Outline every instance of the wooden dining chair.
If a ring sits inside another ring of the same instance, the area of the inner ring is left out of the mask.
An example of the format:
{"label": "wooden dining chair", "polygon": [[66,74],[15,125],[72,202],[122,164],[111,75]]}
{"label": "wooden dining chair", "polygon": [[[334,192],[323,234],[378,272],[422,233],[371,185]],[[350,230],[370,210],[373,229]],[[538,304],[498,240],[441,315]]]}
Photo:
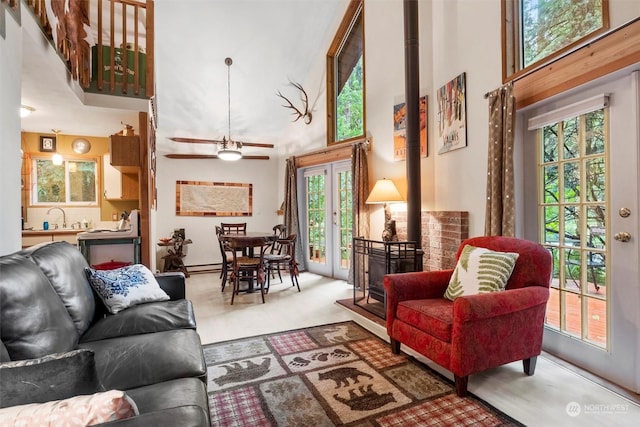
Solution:
{"label": "wooden dining chair", "polygon": [[247,224],[246,222],[242,223],[221,223],[221,226],[223,233],[228,234],[246,234]]}
{"label": "wooden dining chair", "polygon": [[215,226],[216,234],[218,239],[221,256],[221,271],[220,275],[221,281],[221,291],[224,291],[229,276],[229,272],[232,271],[233,265],[233,256],[231,252],[226,250],[221,237],[223,233],[221,226]]}
{"label": "wooden dining chair", "polygon": [[295,258],[295,250],[297,235],[294,233],[283,239],[278,239],[277,243],[280,245],[280,251],[276,254],[268,254],[264,255],[264,258],[267,272],[266,293],[268,293],[271,281],[272,273],[277,271],[282,283],[281,269],[289,272],[293,286],[297,286],[298,291],[300,292],[300,288],[298,280],[299,271],[298,270],[298,265]]}
{"label": "wooden dining chair", "polygon": [[[241,244],[237,244],[233,239],[223,239],[223,246],[225,250],[231,252],[233,257],[232,270],[230,278],[234,285],[231,301],[231,305],[233,305],[235,297],[241,291],[240,286],[241,281],[247,282],[249,291],[252,286],[254,290],[256,285],[259,285],[262,301],[264,304],[265,300],[264,296],[265,294],[266,270],[264,256],[271,243],[263,238],[256,238],[245,241]],[[242,255],[241,250],[248,247],[253,247],[254,251],[258,248],[259,256],[250,257]]]}

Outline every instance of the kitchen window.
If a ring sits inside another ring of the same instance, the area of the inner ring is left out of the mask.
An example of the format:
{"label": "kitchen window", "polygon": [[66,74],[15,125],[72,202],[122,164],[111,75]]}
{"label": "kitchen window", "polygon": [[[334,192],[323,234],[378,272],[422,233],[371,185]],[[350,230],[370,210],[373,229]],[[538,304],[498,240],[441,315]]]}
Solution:
{"label": "kitchen window", "polygon": [[92,206],[98,205],[97,194],[98,194],[97,163],[96,159],[68,159],[63,161],[61,165],[55,165],[51,159],[43,158],[32,158],[31,190],[31,205],[69,205]]}

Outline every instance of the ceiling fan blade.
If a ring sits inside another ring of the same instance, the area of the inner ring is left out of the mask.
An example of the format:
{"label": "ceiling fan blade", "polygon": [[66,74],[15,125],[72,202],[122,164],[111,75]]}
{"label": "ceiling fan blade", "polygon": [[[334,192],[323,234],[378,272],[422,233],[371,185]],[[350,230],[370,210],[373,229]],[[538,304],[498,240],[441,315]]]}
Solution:
{"label": "ceiling fan blade", "polygon": [[[176,142],[183,143],[188,143],[211,144],[216,144],[223,141],[222,140],[204,139],[194,138],[174,137],[170,137],[169,139]],[[247,147],[270,148],[274,148],[274,144],[262,143],[254,143],[250,142],[236,141]]]}
{"label": "ceiling fan blade", "polygon": [[243,145],[242,146],[250,147],[269,148],[274,148],[274,144],[262,143],[256,143],[237,141],[239,142]]}
{"label": "ceiling fan blade", "polygon": [[[188,154],[166,154],[165,157],[172,159],[218,159],[217,155]],[[271,157],[267,156],[243,155],[241,159],[252,160],[269,160]]]}
{"label": "ceiling fan blade", "polygon": [[185,143],[195,143],[214,144],[220,141],[217,140],[192,138],[175,137],[170,137],[169,139],[176,142]]}

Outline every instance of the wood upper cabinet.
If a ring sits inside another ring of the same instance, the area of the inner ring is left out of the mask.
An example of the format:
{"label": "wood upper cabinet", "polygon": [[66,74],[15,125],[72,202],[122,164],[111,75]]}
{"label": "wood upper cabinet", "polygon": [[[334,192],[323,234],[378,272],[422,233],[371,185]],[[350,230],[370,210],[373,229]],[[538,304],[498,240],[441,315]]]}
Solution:
{"label": "wood upper cabinet", "polygon": [[112,135],[110,138],[110,143],[111,165],[119,170],[123,173],[137,173],[140,165],[140,139],[138,135],[128,136]]}

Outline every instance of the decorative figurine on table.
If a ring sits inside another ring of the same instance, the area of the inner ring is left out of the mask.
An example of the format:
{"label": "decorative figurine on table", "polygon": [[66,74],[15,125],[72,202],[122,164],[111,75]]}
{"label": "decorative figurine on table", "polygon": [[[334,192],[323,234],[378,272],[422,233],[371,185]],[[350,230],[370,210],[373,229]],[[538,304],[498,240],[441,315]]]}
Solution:
{"label": "decorative figurine on table", "polygon": [[169,242],[172,242],[173,249],[168,249],[168,254],[163,257],[164,261],[164,265],[163,272],[174,271],[180,271],[184,273],[186,277],[190,277],[182,259],[186,256],[183,252],[183,247],[185,243],[185,234],[184,229],[175,229],[171,239]]}

